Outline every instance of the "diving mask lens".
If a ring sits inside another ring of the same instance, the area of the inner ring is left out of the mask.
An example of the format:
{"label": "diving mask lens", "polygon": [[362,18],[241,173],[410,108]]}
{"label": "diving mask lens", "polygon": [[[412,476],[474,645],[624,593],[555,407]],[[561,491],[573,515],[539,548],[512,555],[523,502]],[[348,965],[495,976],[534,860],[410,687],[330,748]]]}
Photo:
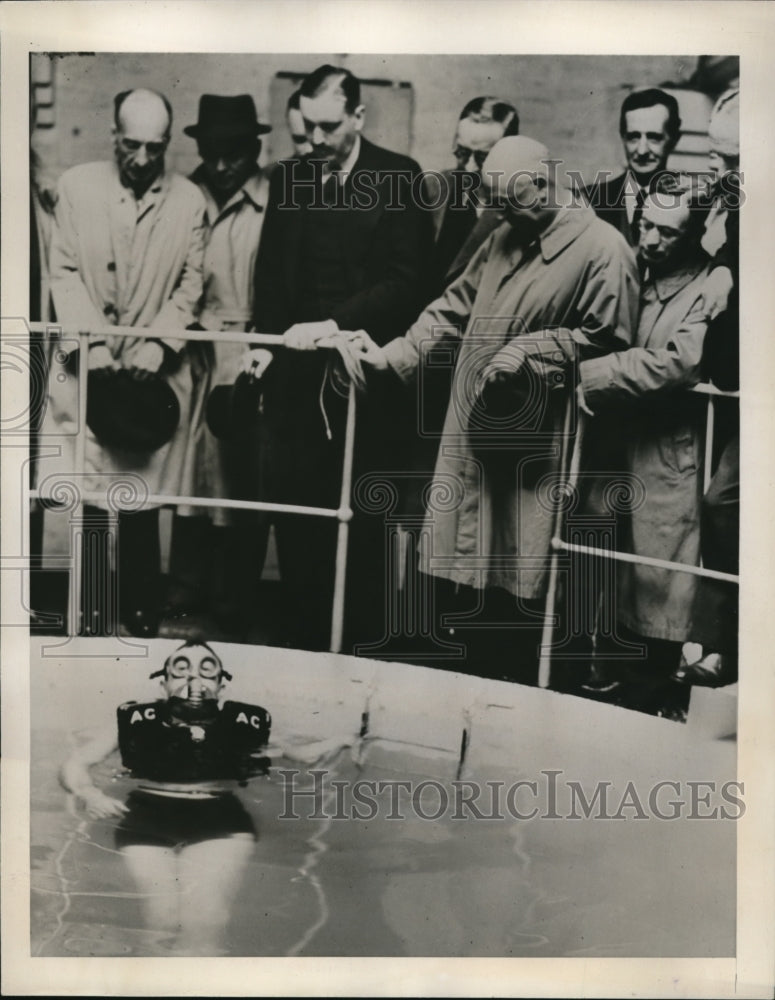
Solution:
{"label": "diving mask lens", "polygon": [[221,669],[220,663],[211,657],[206,657],[199,663],[199,672],[201,677],[209,679],[214,679],[219,676]]}
{"label": "diving mask lens", "polygon": [[187,657],[176,657],[168,668],[168,672],[171,677],[180,678],[188,676],[190,669],[190,662]]}

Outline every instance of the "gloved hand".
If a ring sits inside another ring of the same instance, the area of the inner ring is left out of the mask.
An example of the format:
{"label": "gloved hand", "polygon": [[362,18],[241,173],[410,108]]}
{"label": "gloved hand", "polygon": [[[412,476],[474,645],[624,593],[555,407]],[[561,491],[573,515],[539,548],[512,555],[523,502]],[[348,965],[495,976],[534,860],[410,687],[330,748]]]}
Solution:
{"label": "gloved hand", "polygon": [[383,347],[378,346],[365,330],[345,333],[351,353],[359,360],[368,364],[376,370],[387,370],[388,364]]}
{"label": "gloved hand", "polygon": [[88,358],[88,365],[89,371],[99,374],[105,374],[117,370],[118,366],[109,349],[105,344],[99,344],[89,347]]}
{"label": "gloved hand", "polygon": [[315,350],[318,346],[317,342],[339,331],[335,320],[328,320],[317,322],[299,323],[292,325],[283,335],[284,346],[298,350]]}
{"label": "gloved hand", "polygon": [[259,381],[273,360],[272,352],[264,348],[256,348],[248,351],[244,354],[241,360],[241,371],[248,375],[250,379],[255,381]]}
{"label": "gloved hand", "polygon": [[144,341],[131,351],[124,366],[134,378],[145,379],[158,373],[164,361],[164,348],[158,343],[151,341]]}

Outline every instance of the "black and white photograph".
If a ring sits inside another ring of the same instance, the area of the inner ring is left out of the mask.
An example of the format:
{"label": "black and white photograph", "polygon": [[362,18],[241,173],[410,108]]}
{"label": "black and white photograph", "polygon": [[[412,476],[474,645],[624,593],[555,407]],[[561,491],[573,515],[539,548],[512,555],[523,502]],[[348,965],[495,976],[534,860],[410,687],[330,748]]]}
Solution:
{"label": "black and white photograph", "polygon": [[[255,29],[239,43],[233,21],[209,50],[195,26],[149,39],[162,5],[70,3],[72,30],[25,41],[4,73],[1,109],[29,127],[12,147],[3,131],[3,380],[3,510],[3,701],[12,726],[12,767],[30,823],[9,836],[26,878],[12,893],[22,923],[3,955],[17,993],[35,992],[52,969],[82,970],[63,991],[222,995],[388,993],[499,995],[771,996],[772,902],[756,922],[745,893],[771,886],[771,759],[752,756],[772,689],[766,637],[771,539],[760,534],[763,437],[771,404],[755,374],[769,369],[767,308],[754,312],[768,253],[760,234],[762,143],[747,139],[768,98],[745,87],[763,76],[734,32],[692,36],[686,11],[638,53],[623,31],[589,46],[545,32],[519,52],[519,18],[584,8],[623,17],[622,4],[481,4],[394,4],[374,4],[375,24],[406,17],[407,39],[381,49],[363,3],[298,3],[309,16],[294,45],[295,18],[268,19],[273,4],[225,4]],[[292,979],[295,959],[338,962],[348,985]],[[733,18],[733,4],[629,5],[664,24],[678,7]],[[468,49],[459,25],[449,49],[428,30],[440,11],[472,19]],[[106,17],[98,45],[79,41],[78,8]],[[741,33],[763,11],[761,40],[775,36],[770,5],[741,4]],[[127,40],[110,32],[112,5],[126,12]],[[205,4],[168,5],[194,21]],[[242,980],[232,959],[253,960]]]}

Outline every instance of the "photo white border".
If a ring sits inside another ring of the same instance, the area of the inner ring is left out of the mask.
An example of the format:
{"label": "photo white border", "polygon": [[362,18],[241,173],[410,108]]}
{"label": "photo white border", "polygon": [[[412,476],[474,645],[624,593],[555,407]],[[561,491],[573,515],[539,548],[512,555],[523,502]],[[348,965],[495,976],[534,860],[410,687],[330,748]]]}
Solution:
{"label": "photo white border", "polygon": [[[748,208],[742,212],[741,266],[743,518],[741,529],[741,653],[739,779],[745,782],[746,815],[738,822],[738,942],[736,959],[186,959],[29,958],[29,685],[27,641],[22,629],[5,629],[2,637],[3,729],[2,832],[3,987],[5,995],[319,995],[772,997],[775,963],[775,670],[769,659],[773,645],[772,529],[775,372],[775,293],[772,190],[775,9],[769,2],[537,2],[474,0],[338,0],[259,2],[64,2],[52,2],[5,2],[0,8],[2,241],[0,317],[24,316],[27,311],[28,205],[28,54],[35,51],[334,52],[422,53],[741,54],[744,189]],[[23,449],[3,448],[2,553],[18,552],[22,513],[17,502]],[[1,621],[13,620],[18,586],[3,586]],[[4,412],[19,412],[19,402],[2,393]],[[11,384],[13,375],[2,371],[3,384]]]}

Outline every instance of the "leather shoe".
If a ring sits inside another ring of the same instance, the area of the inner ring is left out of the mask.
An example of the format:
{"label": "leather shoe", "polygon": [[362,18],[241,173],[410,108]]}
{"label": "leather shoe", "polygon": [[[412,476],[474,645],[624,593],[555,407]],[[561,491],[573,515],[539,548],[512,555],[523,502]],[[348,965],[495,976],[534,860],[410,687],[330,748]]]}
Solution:
{"label": "leather shoe", "polygon": [[677,683],[696,686],[719,687],[737,682],[737,669],[736,660],[732,657],[712,651],[693,664],[682,663],[672,674],[670,679]]}
{"label": "leather shoe", "polygon": [[599,665],[593,664],[588,677],[581,685],[581,689],[590,693],[597,695],[610,695],[617,691],[621,686],[621,682],[611,677],[609,673]]}

